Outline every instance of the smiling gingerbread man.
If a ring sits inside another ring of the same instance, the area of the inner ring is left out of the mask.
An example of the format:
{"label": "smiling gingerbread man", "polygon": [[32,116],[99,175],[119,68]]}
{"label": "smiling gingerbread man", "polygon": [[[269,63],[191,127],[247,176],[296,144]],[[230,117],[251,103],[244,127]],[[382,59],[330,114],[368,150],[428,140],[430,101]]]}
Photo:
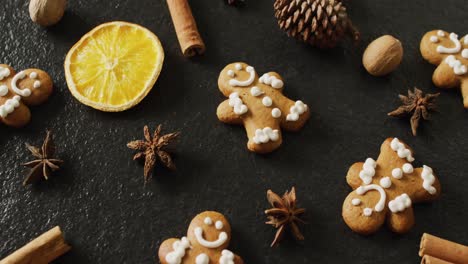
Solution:
{"label": "smiling gingerbread man", "polygon": [[230,241],[231,229],[230,225],[226,218],[220,213],[212,211],[207,211],[197,215],[191,222],[188,229],[187,236],[180,239],[172,238],[165,240],[160,246],[158,254],[161,264],[244,264],[242,259],[227,249]]}

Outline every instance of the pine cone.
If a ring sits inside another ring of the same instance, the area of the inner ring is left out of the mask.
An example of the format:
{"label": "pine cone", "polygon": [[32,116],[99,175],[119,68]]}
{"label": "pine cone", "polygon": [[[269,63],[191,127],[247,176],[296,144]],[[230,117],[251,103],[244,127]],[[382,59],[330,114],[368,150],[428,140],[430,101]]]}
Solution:
{"label": "pine cone", "polygon": [[295,38],[310,44],[319,48],[334,48],[340,40],[348,33],[355,41],[359,40],[359,33],[352,23],[347,14],[346,8],[343,4],[343,0],[275,0],[274,6],[275,12],[275,16],[278,20],[279,27],[286,31],[288,35]]}

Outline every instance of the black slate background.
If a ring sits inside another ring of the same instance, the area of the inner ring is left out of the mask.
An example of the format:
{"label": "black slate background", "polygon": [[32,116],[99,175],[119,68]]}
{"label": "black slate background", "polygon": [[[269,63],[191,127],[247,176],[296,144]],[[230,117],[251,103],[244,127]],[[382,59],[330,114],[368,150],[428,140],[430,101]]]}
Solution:
{"label": "black slate background", "polygon": [[[321,51],[291,40],[277,28],[270,0],[248,0],[245,8],[237,9],[227,6],[220,0],[193,0],[191,5],[208,48],[204,56],[192,59],[182,58],[165,1],[161,0],[80,0],[70,1],[65,17],[57,26],[45,29],[30,22],[26,0],[3,0],[0,9],[0,61],[21,69],[36,67],[44,69],[54,77],[56,92],[45,105],[33,109],[33,120],[26,128],[17,130],[0,125],[0,259],[51,227],[60,225],[74,249],[55,263],[155,263],[159,244],[166,238],[184,236],[191,218],[203,210],[216,210],[228,216],[233,228],[231,249],[250,263],[419,263],[417,255],[421,233],[427,232],[467,244],[468,200],[466,169],[468,114],[463,108],[458,90],[443,92],[440,98],[440,113],[422,127],[418,137],[411,136],[408,122],[387,118],[386,113],[398,105],[397,94],[415,85],[427,92],[439,92],[430,81],[434,68],[423,60],[419,52],[419,40],[425,32],[435,28],[458,32],[461,36],[466,33],[466,3],[462,0],[429,1],[357,0],[349,3],[349,13],[363,34],[361,45],[356,47],[349,43],[331,51]],[[80,104],[69,93],[64,80],[63,61],[68,50],[84,34],[99,24],[114,20],[123,20],[141,24],[157,34],[164,45],[166,57],[162,73],[153,90],[139,106],[122,113],[103,113]],[[416,150],[416,165],[427,164],[435,168],[444,189],[441,199],[431,204],[417,205],[415,211],[417,225],[406,235],[395,235],[385,228],[375,235],[364,237],[351,232],[341,218],[342,202],[350,190],[344,179],[349,166],[370,156],[376,158],[382,141],[391,135],[401,138]],[[217,105],[224,100],[216,85],[219,71],[232,61],[247,61],[260,72],[275,70],[285,78],[285,94],[294,99],[303,99],[312,111],[310,122],[298,133],[285,133],[283,146],[276,152],[263,156],[247,152],[244,129],[219,123],[215,114]],[[182,132],[176,160],[179,169],[176,174],[157,168],[153,182],[143,186],[142,165],[131,160],[133,152],[126,148],[126,142],[142,137],[142,128],[146,123],[153,127],[163,123],[166,132],[177,130]],[[274,229],[264,224],[263,210],[268,207],[264,192],[269,188],[281,193],[293,185],[297,187],[300,205],[307,208],[308,225],[303,228],[307,240],[299,244],[287,239],[279,248],[270,249],[269,245],[274,235]],[[51,181],[24,188],[21,184],[25,170],[18,165],[30,159],[23,143],[41,144],[46,128],[54,129],[59,156],[67,161],[64,167]],[[367,43],[382,34],[392,34],[403,42],[405,51],[404,62],[394,74],[383,78],[370,77],[361,66],[361,55]]]}

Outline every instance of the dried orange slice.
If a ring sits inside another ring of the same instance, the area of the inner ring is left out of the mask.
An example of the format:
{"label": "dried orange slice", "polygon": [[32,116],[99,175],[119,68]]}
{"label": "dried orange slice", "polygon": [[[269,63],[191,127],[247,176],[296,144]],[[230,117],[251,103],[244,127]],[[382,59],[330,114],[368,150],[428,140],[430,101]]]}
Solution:
{"label": "dried orange slice", "polygon": [[79,42],[75,44],[67,54],[64,66],[67,85],[73,96],[82,103],[89,106],[102,111],[113,112],[124,111],[136,105],[150,92],[159,75],[164,61],[164,52],[158,37],[144,27],[130,23],[117,21],[103,24],[95,28],[81,38]]}

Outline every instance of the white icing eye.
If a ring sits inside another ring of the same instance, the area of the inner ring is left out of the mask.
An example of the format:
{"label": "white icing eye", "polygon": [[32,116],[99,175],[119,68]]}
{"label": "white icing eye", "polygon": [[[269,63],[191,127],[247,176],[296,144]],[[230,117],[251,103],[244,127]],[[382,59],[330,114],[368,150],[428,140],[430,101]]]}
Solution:
{"label": "white icing eye", "polygon": [[41,87],[41,82],[37,80],[36,80],[33,85],[34,88],[36,89]]}
{"label": "white icing eye", "polygon": [[235,77],[235,74],[233,70],[228,70],[227,73],[228,76],[231,77]]}
{"label": "white icing eye", "polygon": [[445,35],[445,34],[442,30],[438,30],[437,35],[441,37],[444,37]]}
{"label": "white icing eye", "polygon": [[212,219],[210,217],[206,217],[204,220],[204,223],[207,225],[212,225],[213,223]]}
{"label": "white icing eye", "polygon": [[362,201],[358,198],[354,198],[354,200],[353,198],[351,202],[354,206],[358,206],[361,202]]}
{"label": "white icing eye", "polygon": [[437,43],[439,41],[437,36],[432,36],[431,35],[430,40],[432,43]]}
{"label": "white icing eye", "polygon": [[5,85],[0,85],[0,96],[2,97],[8,94],[8,87]]}
{"label": "white icing eye", "polygon": [[29,76],[31,79],[36,79],[38,76],[37,72],[31,72]]}
{"label": "white icing eye", "polygon": [[235,69],[237,70],[241,70],[242,69],[242,65],[238,63],[235,65]]}
{"label": "white icing eye", "polygon": [[223,223],[220,221],[216,221],[215,226],[217,230],[221,230],[223,227]]}

